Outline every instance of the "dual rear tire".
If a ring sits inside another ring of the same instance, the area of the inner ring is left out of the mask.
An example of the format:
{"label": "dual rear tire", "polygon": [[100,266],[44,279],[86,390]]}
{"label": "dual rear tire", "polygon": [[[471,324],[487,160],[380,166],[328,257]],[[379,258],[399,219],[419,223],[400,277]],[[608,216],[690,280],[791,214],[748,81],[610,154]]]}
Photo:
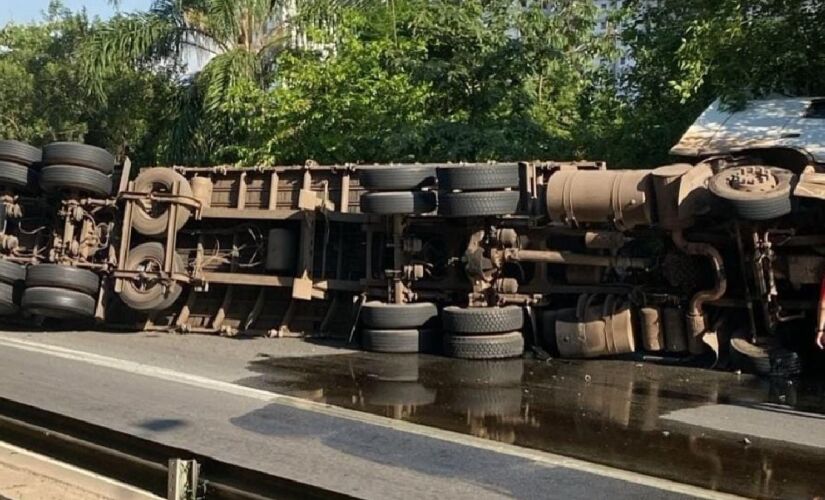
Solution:
{"label": "dual rear tire", "polygon": [[524,339],[520,331],[524,322],[522,308],[517,306],[464,308],[449,306],[442,311],[442,320],[446,334],[444,338],[444,352],[449,356],[457,358],[478,360],[503,359],[521,356],[524,350]]}
{"label": "dual rear tire", "polygon": [[22,296],[21,305],[24,310],[30,313],[50,318],[69,319],[94,317],[100,285],[100,279],[97,274],[89,270],[56,264],[40,264],[29,267],[25,281],[25,289]]}
{"label": "dual rear tire", "polygon": [[40,188],[47,193],[58,193],[66,191],[77,191],[93,195],[105,197],[111,195],[113,186],[111,176],[115,163],[115,158],[109,153],[103,149],[88,145],[68,142],[57,142],[46,145],[43,149],[42,162],[44,166],[40,172]]}
{"label": "dual rear tire", "polygon": [[407,304],[400,304],[377,302],[367,302],[362,306],[361,315],[361,322],[364,327],[361,333],[362,345],[364,349],[375,352],[394,353],[406,353],[433,352],[437,346],[437,328],[438,311],[434,304],[428,302]]}

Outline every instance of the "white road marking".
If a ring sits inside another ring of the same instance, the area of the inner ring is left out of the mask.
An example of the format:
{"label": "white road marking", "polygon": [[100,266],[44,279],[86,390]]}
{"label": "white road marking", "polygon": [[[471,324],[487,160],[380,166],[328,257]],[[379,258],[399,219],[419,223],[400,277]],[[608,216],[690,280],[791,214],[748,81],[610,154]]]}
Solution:
{"label": "white road marking", "polygon": [[737,496],[597,464],[550,453],[483,439],[468,435],[367,413],[239,385],[179,371],[101,355],[0,335],[0,346],[47,355],[167,381],[282,405],[298,409],[369,424],[452,443],[496,452],[537,462],[545,465],[571,469],[667,491],[701,498],[720,499],[742,498]]}

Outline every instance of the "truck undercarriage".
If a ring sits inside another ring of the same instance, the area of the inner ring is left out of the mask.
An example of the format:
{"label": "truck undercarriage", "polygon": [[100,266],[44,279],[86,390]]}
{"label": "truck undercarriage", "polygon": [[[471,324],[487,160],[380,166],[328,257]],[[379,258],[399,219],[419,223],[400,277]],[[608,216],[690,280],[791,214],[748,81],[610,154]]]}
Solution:
{"label": "truck undercarriage", "polygon": [[128,159],[116,170],[115,159],[103,150],[73,143],[54,143],[41,150],[12,141],[0,142],[1,228],[0,239],[0,309],[9,323],[31,324],[32,320],[94,318],[106,325],[180,332],[282,336],[331,335],[351,339],[358,334],[364,348],[384,352],[440,352],[460,358],[485,359],[520,356],[526,346],[540,355],[580,358],[614,356],[741,369],[767,374],[798,373],[802,358],[816,351],[825,322],[825,235],[822,231],[825,176],[817,163],[757,149],[643,170],[611,170],[597,162],[549,162],[373,165],[225,167],[152,167],[131,175]]}

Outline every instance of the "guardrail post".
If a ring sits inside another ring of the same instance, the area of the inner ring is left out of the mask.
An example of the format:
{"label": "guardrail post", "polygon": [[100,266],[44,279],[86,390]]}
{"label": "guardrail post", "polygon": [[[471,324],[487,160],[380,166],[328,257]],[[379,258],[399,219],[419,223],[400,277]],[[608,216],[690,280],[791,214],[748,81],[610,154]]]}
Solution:
{"label": "guardrail post", "polygon": [[200,470],[200,464],[194,460],[184,460],[175,458],[169,460],[168,473],[167,500],[197,500],[198,479]]}

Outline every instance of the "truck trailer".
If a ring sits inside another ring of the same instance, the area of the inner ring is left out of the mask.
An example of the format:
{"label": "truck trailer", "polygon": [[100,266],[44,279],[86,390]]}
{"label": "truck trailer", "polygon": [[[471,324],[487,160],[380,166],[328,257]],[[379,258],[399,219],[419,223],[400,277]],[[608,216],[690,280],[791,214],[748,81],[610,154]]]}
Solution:
{"label": "truck trailer", "polygon": [[418,164],[254,166],[148,167],[133,173],[129,160],[88,145],[60,142],[36,148],[14,141],[0,141],[0,311],[8,324],[60,325],[65,319],[92,318],[109,327],[230,335],[301,336],[326,335],[359,340],[366,350],[397,353],[430,352],[468,359],[496,359],[521,356],[525,351],[565,358],[618,357],[739,369],[765,374],[795,374],[825,339],[825,139],[822,135],[825,99],[776,98],[753,102],[743,111],[725,111],[719,102],[712,104],[671,151],[675,162],[652,169],[609,169],[604,163],[540,161]]}

